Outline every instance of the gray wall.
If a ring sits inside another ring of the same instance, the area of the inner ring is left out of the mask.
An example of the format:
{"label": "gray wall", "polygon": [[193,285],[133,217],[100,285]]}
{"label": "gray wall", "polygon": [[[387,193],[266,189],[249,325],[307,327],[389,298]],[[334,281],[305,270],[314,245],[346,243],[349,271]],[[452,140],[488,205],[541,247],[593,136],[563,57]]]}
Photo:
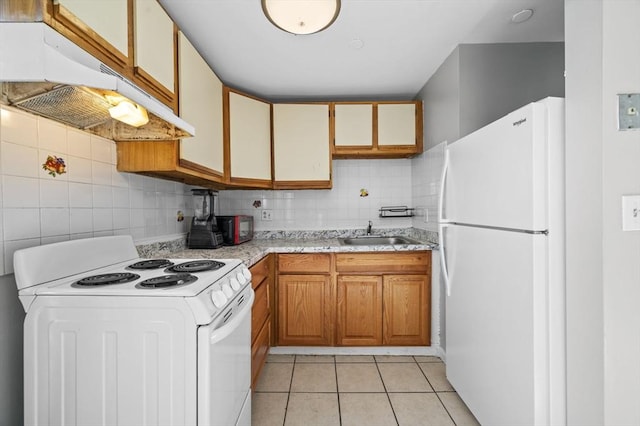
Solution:
{"label": "gray wall", "polygon": [[640,33],[637,28],[640,17],[640,0],[565,0],[565,32],[567,59],[566,148],[566,204],[567,292],[568,424],[573,425],[640,425],[640,325],[640,231],[622,232],[621,196],[629,194],[640,194],[640,131],[617,131],[617,93],[640,93]]}
{"label": "gray wall", "polygon": [[23,324],[25,313],[18,299],[14,275],[0,276],[0,377],[0,426],[14,426],[23,424]]}
{"label": "gray wall", "polygon": [[564,97],[564,43],[504,43],[502,44],[468,44],[458,46],[439,68],[417,95],[424,103],[425,150],[430,148],[445,140],[451,142],[470,133],[528,103],[550,96]]}

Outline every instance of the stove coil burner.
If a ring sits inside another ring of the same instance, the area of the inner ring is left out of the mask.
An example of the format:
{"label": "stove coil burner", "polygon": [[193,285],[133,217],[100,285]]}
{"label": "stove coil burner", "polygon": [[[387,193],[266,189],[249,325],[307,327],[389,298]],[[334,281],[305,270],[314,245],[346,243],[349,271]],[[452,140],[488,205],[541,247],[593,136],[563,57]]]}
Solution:
{"label": "stove coil burner", "polygon": [[78,286],[96,286],[116,284],[127,283],[139,279],[141,275],[130,273],[111,273],[107,274],[103,274],[86,277],[79,280],[74,284]]}
{"label": "stove coil burner", "polygon": [[157,288],[164,288],[181,286],[189,284],[199,279],[195,276],[187,273],[179,274],[163,275],[144,280],[137,285],[137,287],[150,289]]}
{"label": "stove coil burner", "polygon": [[167,272],[186,273],[200,272],[207,271],[216,270],[222,268],[225,264],[221,262],[213,260],[198,260],[194,261],[190,261],[178,264],[170,267],[166,269]]}
{"label": "stove coil burner", "polygon": [[173,262],[166,259],[149,259],[140,261],[128,266],[129,269],[143,270],[158,269],[167,267],[173,265]]}

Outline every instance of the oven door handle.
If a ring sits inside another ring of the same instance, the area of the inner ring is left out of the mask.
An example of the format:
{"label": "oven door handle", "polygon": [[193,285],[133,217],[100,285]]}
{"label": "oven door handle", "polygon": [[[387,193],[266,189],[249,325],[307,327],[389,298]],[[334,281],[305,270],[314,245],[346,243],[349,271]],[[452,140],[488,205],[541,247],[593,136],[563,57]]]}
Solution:
{"label": "oven door handle", "polygon": [[227,323],[221,327],[214,329],[211,333],[209,338],[210,340],[210,344],[214,344],[224,339],[234,332],[237,327],[239,323],[243,321],[245,317],[251,313],[251,309],[255,296],[252,288],[249,293],[249,298],[248,302],[244,304],[243,308]]}

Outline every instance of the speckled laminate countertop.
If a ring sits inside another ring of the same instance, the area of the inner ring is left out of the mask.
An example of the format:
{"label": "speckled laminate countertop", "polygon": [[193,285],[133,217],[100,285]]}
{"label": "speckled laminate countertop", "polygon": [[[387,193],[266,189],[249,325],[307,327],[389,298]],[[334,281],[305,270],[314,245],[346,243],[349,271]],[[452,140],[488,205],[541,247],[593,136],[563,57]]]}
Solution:
{"label": "speckled laminate countertop", "polygon": [[314,253],[337,252],[365,252],[378,251],[383,252],[406,251],[431,250],[434,246],[428,243],[414,244],[382,245],[350,246],[341,244],[335,237],[331,239],[286,239],[254,240],[235,246],[226,246],[216,249],[186,249],[169,253],[167,257],[176,258],[196,258],[241,259],[247,266],[251,266],[270,253]]}
{"label": "speckled laminate countertop", "polygon": [[428,250],[437,249],[437,244],[433,243],[437,238],[437,234],[413,228],[386,229],[376,234],[380,236],[404,236],[420,243],[417,244],[373,245],[344,245],[339,242],[340,238],[365,236],[361,230],[290,231],[262,231],[258,233],[259,237],[251,241],[235,246],[226,246],[216,249],[186,249],[186,237],[157,243],[136,246],[141,258],[155,258],[153,257],[192,259],[202,258],[215,259],[241,259],[247,266],[251,266],[270,253],[319,253],[342,252],[384,252]]}

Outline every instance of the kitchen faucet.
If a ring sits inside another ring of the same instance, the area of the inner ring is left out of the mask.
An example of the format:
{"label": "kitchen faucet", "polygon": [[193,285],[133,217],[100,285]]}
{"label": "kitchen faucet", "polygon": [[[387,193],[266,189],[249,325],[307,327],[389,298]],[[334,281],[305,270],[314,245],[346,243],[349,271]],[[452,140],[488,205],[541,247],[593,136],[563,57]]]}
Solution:
{"label": "kitchen faucet", "polygon": [[367,228],[366,235],[371,235],[372,227],[372,221],[369,221],[368,224]]}

